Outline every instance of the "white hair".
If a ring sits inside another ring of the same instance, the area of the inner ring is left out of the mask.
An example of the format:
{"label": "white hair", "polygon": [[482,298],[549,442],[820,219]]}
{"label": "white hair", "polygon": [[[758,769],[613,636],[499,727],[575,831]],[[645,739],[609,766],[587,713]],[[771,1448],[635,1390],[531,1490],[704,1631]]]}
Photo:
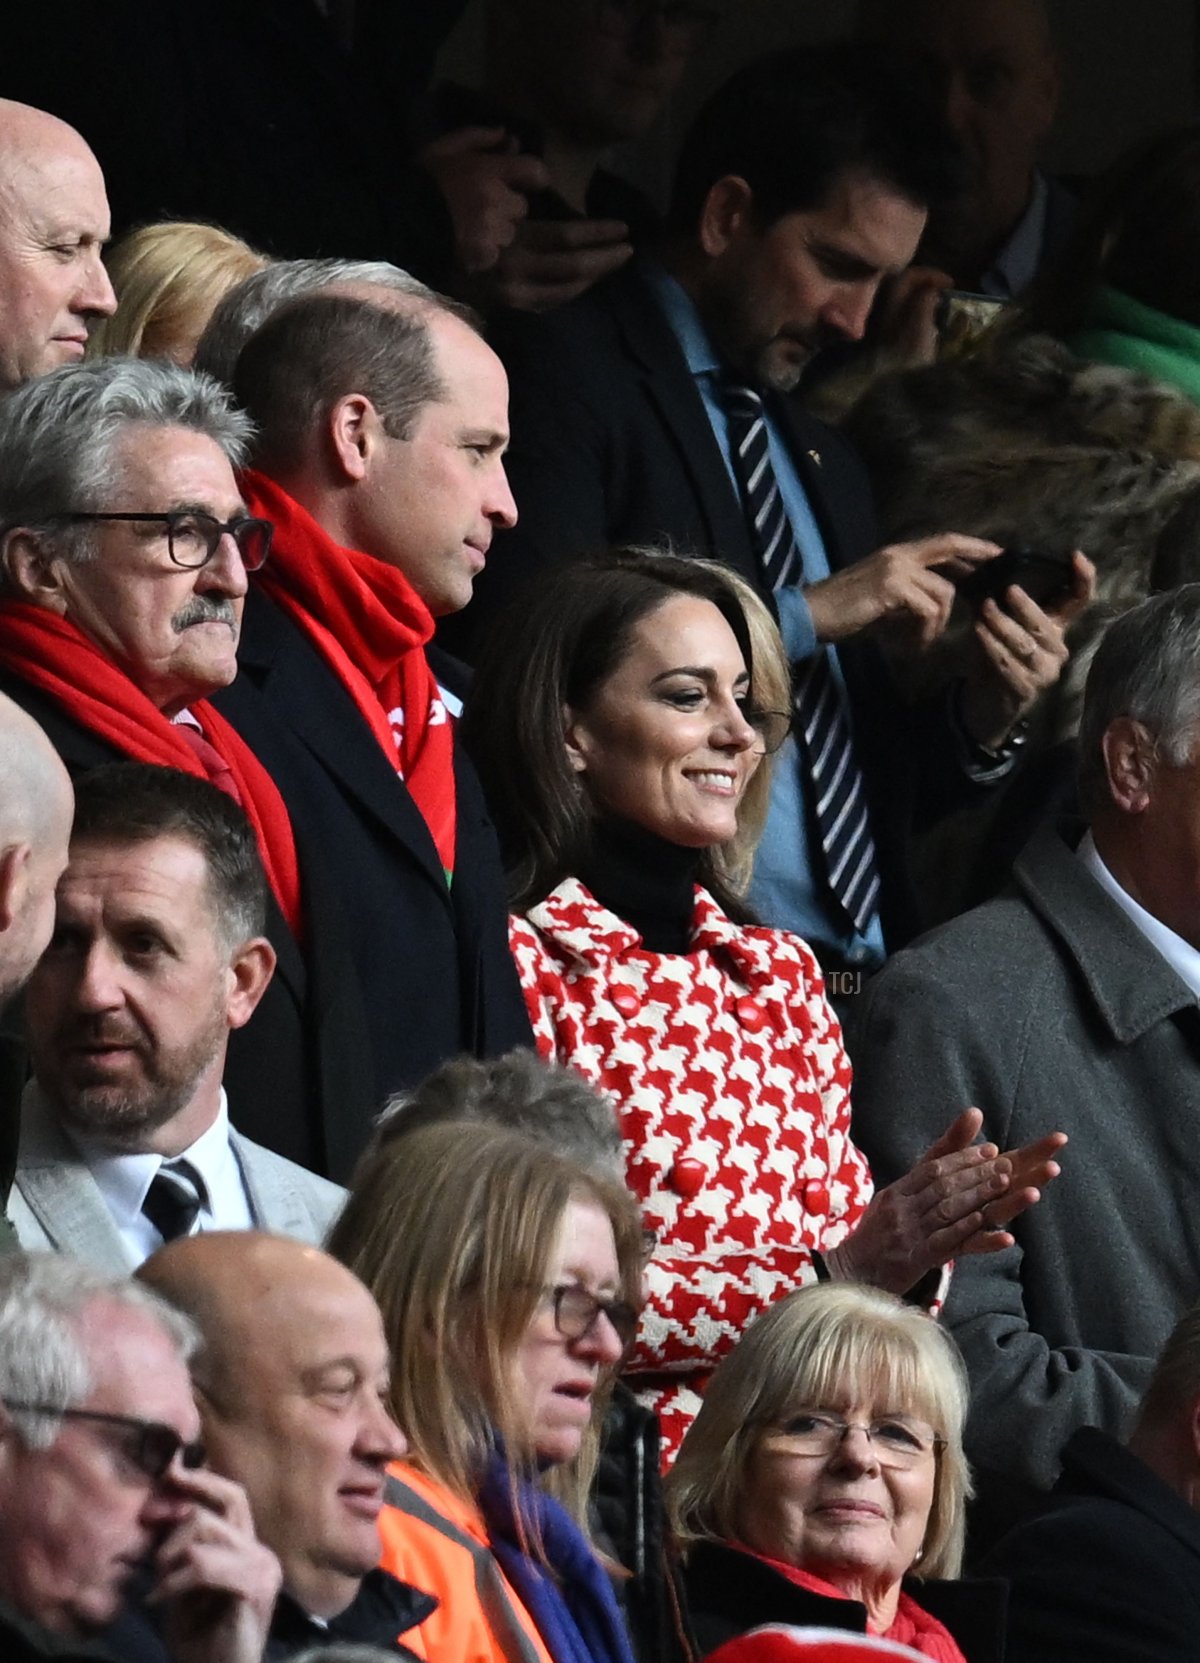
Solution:
{"label": "white hair", "polygon": [[[194,1323],[152,1290],[125,1277],[104,1274],[59,1253],[15,1253],[0,1257],[0,1403],[32,1403],[63,1411],[85,1399],[93,1384],[91,1362],[80,1329],[84,1315],[96,1301],[106,1301],[155,1320],[185,1364],[198,1349],[199,1335]],[[49,1414],[30,1415],[10,1409],[10,1420],[26,1447],[43,1450],[52,1444],[62,1423]]]}

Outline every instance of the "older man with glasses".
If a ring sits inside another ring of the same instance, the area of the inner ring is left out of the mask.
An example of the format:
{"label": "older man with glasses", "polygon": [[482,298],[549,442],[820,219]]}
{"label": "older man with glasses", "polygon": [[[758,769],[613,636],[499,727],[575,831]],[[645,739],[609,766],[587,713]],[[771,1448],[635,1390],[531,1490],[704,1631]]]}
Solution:
{"label": "older man with glasses", "polygon": [[349,1164],[345,1126],[371,1113],[352,972],[341,974],[337,911],[323,902],[319,870],[304,870],[284,800],[264,767],[208,700],[234,679],[248,572],[260,567],[270,551],[271,526],[247,513],[235,476],[251,426],[212,381],[167,364],[111,359],[60,368],[14,392],[0,407],[0,686],[43,725],[73,775],[118,758],[169,766],[207,779],[241,803],[253,826],[272,896],[267,930],[279,962],[251,1036],[235,1045],[230,1059],[244,1129],[278,1152],[320,1171]]}
{"label": "older man with glasses", "polygon": [[281,1579],[278,1561],[256,1540],[245,1495],[237,1484],[206,1470],[187,1364],[197,1342],[192,1324],[153,1292],[133,1283],[101,1276],[63,1257],[22,1253],[0,1263],[0,1618],[0,1653],[8,1663],[52,1657],[68,1660],[127,1656],[119,1622],[134,1585],[149,1594],[159,1619],[165,1656],[189,1663],[259,1663]]}

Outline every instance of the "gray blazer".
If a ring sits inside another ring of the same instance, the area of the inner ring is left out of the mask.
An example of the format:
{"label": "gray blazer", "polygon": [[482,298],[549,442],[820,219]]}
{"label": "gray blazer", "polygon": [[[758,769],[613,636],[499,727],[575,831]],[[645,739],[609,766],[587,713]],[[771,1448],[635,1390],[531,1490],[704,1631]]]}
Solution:
{"label": "gray blazer", "polygon": [[967,1452],[980,1475],[1047,1489],[1057,1475],[1059,1450],[1078,1426],[1091,1423],[1120,1438],[1171,1325],[1200,1294],[1200,1012],[1194,994],[1092,877],[1058,833],[1047,828],[1020,855],[1011,891],[940,928],[894,957],[850,1008],[846,1040],[854,1064],[853,1129],[880,1185],[898,1176],[968,1104],[984,1110],[986,1136],[1012,1148],[1057,1128],[1069,1134],[1060,1176],[1014,1227],[1017,1245],[1010,1251],[958,1260],[945,1312],[968,1367],[972,1390]]}
{"label": "gray blazer", "polygon": [[[63,1251],[102,1270],[125,1274],[135,1268],[92,1174],[31,1086],[23,1093],[18,1163],[7,1210],[22,1249]],[[247,1139],[230,1127],[230,1138],[242,1175],[256,1227],[320,1245],[346,1198],[345,1190]]]}

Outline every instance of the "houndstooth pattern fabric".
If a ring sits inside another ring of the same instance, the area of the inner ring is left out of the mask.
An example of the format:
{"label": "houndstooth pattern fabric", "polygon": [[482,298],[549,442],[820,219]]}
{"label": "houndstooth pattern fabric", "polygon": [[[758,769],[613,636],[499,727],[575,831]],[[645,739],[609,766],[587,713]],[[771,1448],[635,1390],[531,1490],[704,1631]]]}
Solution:
{"label": "houndstooth pattern fabric", "polygon": [[801,939],[780,931],[735,925],[702,888],[696,891],[690,953],[661,955],[643,949],[637,931],[603,908],[577,880],[568,879],[528,915],[510,921],[510,939],[540,1051],[606,1091],[619,1110],[629,1181],[660,1241],[648,1274],[649,1299],[632,1365],[640,1397],[661,1415],[665,1453],[672,1457],[698,1406],[697,1389],[756,1313],[814,1277],[810,1252],[838,1245],[873,1193],[867,1162],[850,1140],[850,1067],[814,956]]}

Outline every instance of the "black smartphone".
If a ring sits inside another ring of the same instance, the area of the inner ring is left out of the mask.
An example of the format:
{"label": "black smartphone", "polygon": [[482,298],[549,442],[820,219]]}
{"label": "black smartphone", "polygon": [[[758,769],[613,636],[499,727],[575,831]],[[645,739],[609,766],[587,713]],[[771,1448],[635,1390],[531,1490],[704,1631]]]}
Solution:
{"label": "black smartphone", "polygon": [[959,592],[977,611],[988,597],[1001,603],[1008,588],[1017,584],[1040,607],[1064,600],[1073,589],[1074,575],[1072,559],[1070,555],[1054,555],[1018,546],[1009,547],[971,572],[959,585]]}

